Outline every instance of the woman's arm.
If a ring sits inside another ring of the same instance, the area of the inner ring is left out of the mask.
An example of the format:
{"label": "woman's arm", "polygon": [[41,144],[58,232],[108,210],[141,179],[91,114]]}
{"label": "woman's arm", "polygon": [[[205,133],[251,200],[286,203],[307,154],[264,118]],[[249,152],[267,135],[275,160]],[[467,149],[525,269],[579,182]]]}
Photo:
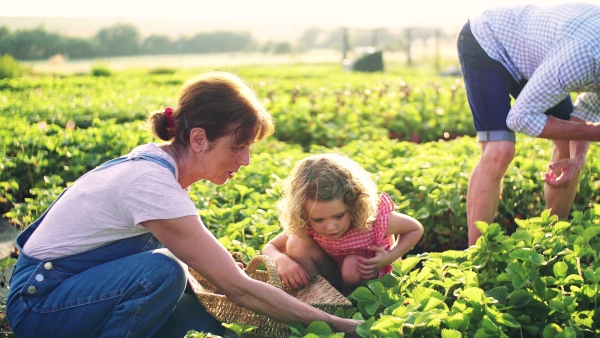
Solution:
{"label": "woman's arm", "polygon": [[328,314],[300,301],[281,290],[273,286],[251,278],[244,273],[237,265],[229,253],[206,228],[197,216],[188,216],[169,220],[155,220],[144,222],[144,226],[156,236],[172,253],[199,273],[218,288],[237,305],[244,307],[283,323],[299,322],[306,325],[314,321],[322,321],[327,323],[337,330],[348,333],[352,333],[360,322],[355,320],[345,319]]}

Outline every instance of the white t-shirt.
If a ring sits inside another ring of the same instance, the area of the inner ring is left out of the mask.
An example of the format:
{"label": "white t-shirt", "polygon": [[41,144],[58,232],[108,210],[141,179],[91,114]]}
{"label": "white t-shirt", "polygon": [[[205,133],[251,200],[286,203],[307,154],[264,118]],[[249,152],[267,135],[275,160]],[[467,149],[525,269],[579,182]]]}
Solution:
{"label": "white t-shirt", "polygon": [[[23,252],[29,256],[41,260],[52,259],[83,252],[110,242],[143,234],[149,231],[139,223],[156,219],[169,219],[199,214],[195,206],[169,169],[159,164],[145,160],[124,162],[86,175],[75,182],[50,209],[41,223],[23,247]],[[170,155],[153,143],[137,147],[133,151],[151,153],[167,160],[176,168],[175,161]]]}

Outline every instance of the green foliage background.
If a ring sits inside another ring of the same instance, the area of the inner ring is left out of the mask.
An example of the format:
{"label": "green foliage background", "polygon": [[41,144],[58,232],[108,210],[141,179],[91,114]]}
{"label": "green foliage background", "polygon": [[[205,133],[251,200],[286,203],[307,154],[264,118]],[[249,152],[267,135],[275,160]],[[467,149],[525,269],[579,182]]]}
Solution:
{"label": "green foliage background", "polygon": [[[242,169],[231,182],[219,187],[202,181],[194,185],[190,195],[206,225],[237,259],[244,262],[259,253],[265,243],[280,231],[274,206],[281,193],[281,182],[297,160],[315,152],[337,151],[350,155],[372,173],[380,189],[390,194],[399,211],[418,218],[425,226],[425,234],[408,258],[398,263],[394,275],[373,283],[352,296],[362,317],[368,320],[360,333],[363,337],[436,336],[591,337],[599,333],[597,308],[599,263],[598,216],[599,148],[592,144],[570,221],[559,223],[544,212],[542,179],[551,150],[550,141],[518,136],[516,156],[503,182],[503,195],[494,225],[481,224],[484,235],[478,246],[466,250],[466,198],[469,173],[480,153],[461,78],[438,76],[428,68],[389,67],[385,73],[354,73],[342,71],[338,65],[317,64],[286,66],[243,66],[220,69],[234,72],[252,85],[276,120],[277,131],[272,139],[253,145],[251,165]],[[156,141],[143,125],[149,111],[176,105],[177,90],[187,78],[209,69],[157,71],[140,69],[96,75],[38,75],[0,80],[0,142],[3,156],[0,166],[0,207],[5,216],[22,229],[38,217],[68,184],[106,160],[120,156],[141,143]],[[529,317],[526,311],[541,312],[539,316]],[[556,290],[549,294],[541,289]]]}

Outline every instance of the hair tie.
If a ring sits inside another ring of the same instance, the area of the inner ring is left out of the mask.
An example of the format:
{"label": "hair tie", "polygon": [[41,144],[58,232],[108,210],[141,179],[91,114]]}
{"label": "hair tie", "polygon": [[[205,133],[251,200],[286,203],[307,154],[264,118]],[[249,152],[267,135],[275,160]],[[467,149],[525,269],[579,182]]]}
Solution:
{"label": "hair tie", "polygon": [[170,130],[174,129],[174,120],[172,115],[173,113],[173,109],[170,107],[166,107],[164,113],[165,113],[165,117],[167,124],[167,129]]}

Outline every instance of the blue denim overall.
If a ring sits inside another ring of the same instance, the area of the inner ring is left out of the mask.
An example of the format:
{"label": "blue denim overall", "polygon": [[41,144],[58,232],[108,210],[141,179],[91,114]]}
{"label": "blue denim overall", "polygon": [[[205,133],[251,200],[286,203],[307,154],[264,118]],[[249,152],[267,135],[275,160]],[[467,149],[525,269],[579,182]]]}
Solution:
{"label": "blue denim overall", "polygon": [[[187,279],[183,265],[167,251],[150,232],[130,238],[115,241],[84,252],[56,259],[40,260],[30,257],[21,252],[12,274],[7,301],[6,314],[14,334],[18,337],[54,337],[59,338],[78,337],[175,337],[182,338],[188,330],[194,330],[221,334],[225,331],[221,324],[207,313],[193,293],[185,292]],[[168,161],[149,154],[135,153],[111,160],[91,171],[98,171],[129,160],[148,160],[166,167],[175,175],[175,170]],[[44,218],[51,205],[46,212],[19,235],[15,241],[21,250],[28,239]]]}

